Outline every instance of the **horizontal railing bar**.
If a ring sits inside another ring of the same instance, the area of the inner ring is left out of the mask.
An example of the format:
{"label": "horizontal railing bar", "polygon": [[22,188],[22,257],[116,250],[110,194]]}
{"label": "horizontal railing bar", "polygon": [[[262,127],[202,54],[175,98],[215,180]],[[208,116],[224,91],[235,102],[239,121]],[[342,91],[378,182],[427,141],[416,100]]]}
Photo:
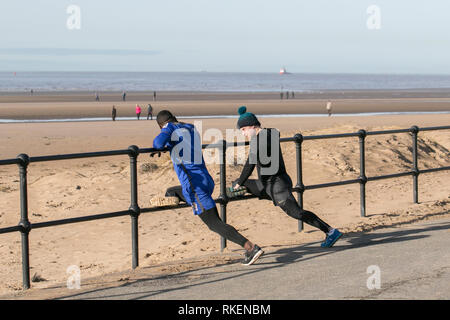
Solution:
{"label": "horizontal railing bar", "polygon": [[7,165],[16,164],[20,163],[20,160],[18,159],[7,159],[3,160],[0,160],[0,165]]}
{"label": "horizontal railing bar", "polygon": [[[319,184],[305,186],[305,190],[310,190],[329,187],[335,186],[346,185],[355,183],[359,183],[361,181],[358,179],[351,179],[353,180],[349,180],[334,182]],[[300,192],[299,188],[293,187],[293,190],[297,192]]]}
{"label": "horizontal railing bar", "polygon": [[[145,153],[160,152],[165,153],[163,152],[168,152],[171,151],[167,148],[162,149],[150,148],[140,148],[139,151],[139,153]],[[221,148],[224,146],[221,144],[202,144],[202,149],[217,148]],[[230,142],[229,144],[231,144]]]}
{"label": "horizontal railing bar", "polygon": [[14,226],[12,227],[1,228],[0,230],[0,234],[9,233],[14,232],[21,231],[21,227],[19,226]]}
{"label": "horizontal railing bar", "polygon": [[403,133],[407,133],[412,131],[409,129],[393,129],[393,130],[375,131],[366,132],[368,136],[369,135],[379,135],[386,134]]}
{"label": "horizontal railing bar", "polygon": [[[177,209],[189,207],[191,206],[187,204],[182,204],[180,205],[172,205],[156,207],[144,208],[140,208],[140,213],[153,212],[166,210],[173,209]],[[228,202],[250,199],[258,197],[254,195],[243,195],[245,196],[241,196],[234,198],[228,198]],[[222,201],[219,199],[214,199],[215,203],[219,203]]]}
{"label": "horizontal railing bar", "polygon": [[295,138],[293,137],[288,137],[284,138],[280,138],[280,142],[295,142]]}
{"label": "horizontal railing bar", "polygon": [[122,211],[110,213],[100,214],[81,217],[72,218],[57,220],[50,221],[38,223],[32,223],[31,225],[31,229],[43,228],[44,227],[54,226],[67,224],[83,222],[103,219],[116,217],[128,215],[130,214],[130,210],[125,210],[127,211]]}
{"label": "horizontal railing bar", "polygon": [[448,167],[433,168],[421,170],[419,170],[419,173],[427,173],[439,171],[450,170],[450,166],[446,166]]}
{"label": "horizontal railing bar", "polygon": [[394,178],[406,176],[414,174],[414,172],[413,171],[409,171],[407,172],[398,173],[392,174],[379,176],[369,177],[367,178],[369,182],[370,181],[374,181],[378,180]]}
{"label": "horizontal railing bar", "polygon": [[307,136],[303,136],[303,140],[311,140],[326,139],[337,138],[354,137],[358,137],[359,135],[359,133],[355,132],[357,133],[351,133],[335,134],[323,135]]}
{"label": "horizontal railing bar", "polygon": [[170,150],[166,148],[164,149],[159,150],[154,148],[139,148],[139,152],[140,154],[143,153],[161,152],[167,152]]}
{"label": "horizontal railing bar", "polygon": [[144,208],[140,208],[140,213],[154,212],[158,211],[162,211],[172,209],[179,209],[189,207],[191,207],[187,204],[180,204],[176,205],[170,205],[154,207]]}
{"label": "horizontal railing bar", "polygon": [[419,128],[419,131],[424,131],[441,130],[450,129],[450,126],[437,126],[433,127],[429,127]]}
{"label": "horizontal railing bar", "polygon": [[[226,148],[241,146],[246,146],[250,144],[250,141],[237,141],[233,142],[227,142],[226,144]],[[140,153],[164,152],[168,152],[169,150],[165,148],[166,149],[145,148],[141,149],[140,148]],[[218,149],[222,149],[223,145],[220,143],[216,143],[214,144],[202,144],[202,149],[211,149],[215,148]],[[295,139],[293,138],[282,138],[281,137],[280,142],[286,142],[295,141]]]}
{"label": "horizontal railing bar", "polygon": [[259,198],[255,195],[242,195],[244,196],[239,196],[235,198],[228,198],[228,201],[231,202],[242,200],[252,199],[255,198]]}
{"label": "horizontal railing bar", "polygon": [[[213,144],[204,144],[202,145],[202,149],[213,149],[211,148],[221,149],[223,148],[223,144],[221,143],[217,143]],[[227,145],[230,144],[232,143],[227,143]]]}
{"label": "horizontal railing bar", "polygon": [[113,151],[104,151],[98,152],[80,153],[70,154],[56,155],[44,156],[30,157],[30,162],[40,162],[60,160],[76,159],[83,158],[99,157],[108,156],[125,155],[129,154],[129,150],[117,150]]}
{"label": "horizontal railing bar", "polygon": [[230,147],[245,146],[250,144],[250,141],[241,141],[237,142],[228,142],[226,146],[227,146],[228,149]]}

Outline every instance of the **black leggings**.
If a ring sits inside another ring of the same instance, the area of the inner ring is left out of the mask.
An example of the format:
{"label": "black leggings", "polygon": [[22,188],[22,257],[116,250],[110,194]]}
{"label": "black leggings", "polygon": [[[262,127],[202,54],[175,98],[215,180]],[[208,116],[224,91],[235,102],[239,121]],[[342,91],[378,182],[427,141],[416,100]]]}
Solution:
{"label": "black leggings", "polygon": [[304,222],[319,229],[327,234],[331,230],[330,226],[313,213],[309,211],[301,209],[298,204],[292,193],[292,181],[288,175],[282,175],[275,178],[273,182],[268,183],[265,187],[256,180],[247,180],[244,184],[251,193],[256,195],[261,199],[271,199],[275,205],[280,207],[283,211],[291,217]]}
{"label": "black leggings", "polygon": [[[202,212],[199,216],[204,223],[208,226],[210,230],[217,233],[223,237],[243,247],[248,240],[244,237],[233,227],[223,222],[220,218],[218,213],[216,205],[214,208]],[[180,201],[186,202],[182,192],[182,186],[175,186],[167,189],[165,196],[170,197],[178,197]]]}
{"label": "black leggings", "polygon": [[244,237],[233,227],[223,222],[220,218],[218,213],[216,205],[214,208],[202,212],[199,216],[204,223],[208,226],[210,230],[217,233],[226,239],[231,241],[243,247],[248,240]]}

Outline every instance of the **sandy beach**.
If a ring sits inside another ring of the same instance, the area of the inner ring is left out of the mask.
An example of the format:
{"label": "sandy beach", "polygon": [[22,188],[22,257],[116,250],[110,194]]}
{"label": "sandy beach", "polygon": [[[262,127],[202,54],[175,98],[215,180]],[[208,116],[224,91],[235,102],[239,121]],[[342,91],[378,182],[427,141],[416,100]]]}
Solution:
{"label": "sandy beach", "polygon": [[[286,114],[293,113],[326,114],[325,105],[328,98],[333,100],[333,113],[450,111],[450,96],[443,92],[434,95],[405,92],[389,93],[347,92],[340,100],[336,92],[321,96],[296,95],[296,99],[284,100],[263,94],[232,95],[208,94],[187,98],[187,94],[171,93],[154,102],[149,95],[130,95],[125,103],[114,93],[104,94],[105,101],[95,102],[89,94],[71,95],[0,95],[0,119],[54,119],[110,116],[113,103],[118,109],[118,116],[134,117],[134,104],[153,104],[154,114],[166,107],[178,115],[235,115],[238,106],[243,105],[256,114]],[[127,156],[31,163],[28,169],[29,218],[32,223],[125,210],[130,206],[129,160]],[[131,230],[129,217],[115,218],[33,230],[30,234],[30,253],[31,274],[42,281],[32,282],[32,291],[52,287],[65,288],[68,266],[75,265],[81,269],[82,283],[104,284],[113,281],[107,274],[131,269]],[[307,191],[304,197],[304,207],[345,233],[362,232],[383,227],[448,216],[450,206],[449,171],[443,171],[419,176],[419,204],[412,203],[412,177],[368,182],[367,187],[367,217],[361,219],[359,208],[359,184]],[[159,130],[155,121],[147,121],[144,107],[141,120],[43,123],[0,123],[0,159],[15,158],[20,152],[33,156],[126,149],[133,144],[148,149]],[[141,214],[139,221],[139,272],[158,273],[173,273],[206,265],[236,262],[243,251],[230,241],[224,252],[220,252],[219,236],[209,231],[189,208]],[[228,207],[228,221],[247,237],[269,252],[276,247],[323,240],[323,233],[307,225],[302,233],[297,232],[297,221],[289,217],[268,201],[254,199],[230,203]],[[355,132],[360,129],[377,130],[450,125],[450,113],[434,114],[365,116],[261,118],[262,126],[278,128],[284,138],[300,132],[304,135]],[[359,173],[358,138],[328,140],[305,141],[303,155],[305,185],[357,178]],[[366,175],[371,176],[407,171],[411,168],[411,138],[408,133],[368,137],[366,143]],[[139,207],[148,208],[152,197],[162,196],[167,188],[179,184],[167,153],[155,159],[143,154],[138,157]],[[21,245],[19,233],[0,234],[0,294],[18,295],[22,293]],[[17,225],[20,219],[18,167],[14,165],[0,166],[0,228]],[[450,130],[419,132],[419,168],[450,166]],[[224,134],[226,129],[235,129],[236,119],[199,119],[204,132],[214,127]],[[283,143],[282,148],[288,171],[295,183],[295,144]],[[227,182],[239,177],[242,165],[230,163],[227,167]],[[208,168],[216,184],[214,196],[219,194],[219,165],[209,162]],[[213,157],[205,151],[205,158]]]}

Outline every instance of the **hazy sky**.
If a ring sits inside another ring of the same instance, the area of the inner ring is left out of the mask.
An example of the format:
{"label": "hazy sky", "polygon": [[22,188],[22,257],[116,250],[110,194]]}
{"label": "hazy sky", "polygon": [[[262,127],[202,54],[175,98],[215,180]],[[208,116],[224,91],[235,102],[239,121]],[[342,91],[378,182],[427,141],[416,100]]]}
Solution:
{"label": "hazy sky", "polygon": [[[284,65],[290,72],[351,73],[450,73],[450,0],[262,0],[95,0],[2,0],[0,7],[0,71],[180,71],[277,72]],[[67,11],[72,4],[80,9],[79,29],[68,29],[67,21],[71,27],[77,26],[76,13]],[[379,10],[379,16],[375,11],[366,12],[374,4]]]}

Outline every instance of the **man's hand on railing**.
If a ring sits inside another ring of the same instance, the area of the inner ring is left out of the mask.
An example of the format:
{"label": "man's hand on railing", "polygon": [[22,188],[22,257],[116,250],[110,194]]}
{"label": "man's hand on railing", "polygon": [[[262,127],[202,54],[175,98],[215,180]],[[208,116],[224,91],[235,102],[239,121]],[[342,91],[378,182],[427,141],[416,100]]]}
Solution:
{"label": "man's hand on railing", "polygon": [[240,185],[237,183],[238,179],[234,180],[232,183],[232,187],[233,189],[237,189],[240,188]]}
{"label": "man's hand on railing", "polygon": [[161,157],[161,152],[159,151],[154,151],[156,152],[152,152],[150,153],[150,157],[152,157],[152,158],[156,155],[158,155],[158,157]]}

